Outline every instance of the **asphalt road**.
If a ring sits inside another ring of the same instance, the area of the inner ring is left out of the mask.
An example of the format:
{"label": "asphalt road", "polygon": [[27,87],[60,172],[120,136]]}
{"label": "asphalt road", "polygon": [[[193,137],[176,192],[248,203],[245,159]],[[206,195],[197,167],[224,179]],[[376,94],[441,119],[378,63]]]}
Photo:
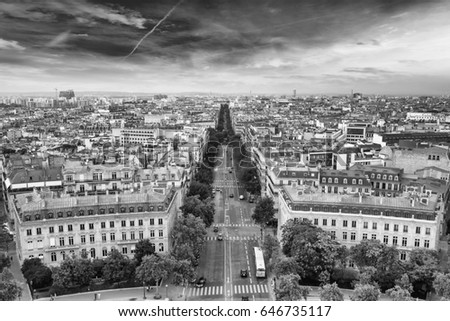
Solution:
{"label": "asphalt road", "polygon": [[[216,192],[215,198],[216,212],[213,226],[208,229],[207,241],[197,269],[197,275],[205,277],[206,281],[205,287],[197,288],[192,285],[187,289],[187,300],[223,300],[227,301],[236,300],[241,300],[244,295],[250,300],[269,300],[268,284],[266,279],[255,279],[255,266],[253,248],[260,245],[260,228],[252,222],[251,215],[254,205],[246,200],[240,200],[238,195],[242,194],[243,188],[237,181],[231,159],[232,151],[220,148],[218,161],[220,165],[215,168],[213,186],[221,189],[221,192]],[[247,269],[249,273],[248,277],[244,278],[240,276],[241,269]],[[219,227],[219,232],[213,232],[214,224]],[[219,233],[223,235],[223,241],[216,239]],[[229,168],[233,168],[230,174]],[[234,197],[230,198],[231,193]]]}

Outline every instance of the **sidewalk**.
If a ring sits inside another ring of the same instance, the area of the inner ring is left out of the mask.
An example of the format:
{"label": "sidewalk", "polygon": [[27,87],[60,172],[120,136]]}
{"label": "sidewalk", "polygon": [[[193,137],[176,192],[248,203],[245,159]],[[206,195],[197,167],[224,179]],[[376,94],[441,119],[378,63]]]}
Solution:
{"label": "sidewalk", "polygon": [[19,263],[19,259],[17,255],[15,246],[15,242],[11,242],[9,248],[8,255],[13,258],[10,268],[9,268],[14,277],[15,280],[19,283],[22,288],[22,296],[17,300],[28,301],[32,301],[32,298],[30,290],[24,277],[21,271],[21,266]]}
{"label": "sidewalk", "polygon": [[[146,290],[142,287],[127,288],[98,291],[94,291],[58,296],[54,297],[53,300],[58,301],[163,301],[167,300],[172,301],[185,301],[186,297],[182,295],[183,291],[182,287],[168,286],[167,289],[164,285],[159,288],[160,299],[155,299],[156,287],[152,287],[150,290]],[[49,297],[47,297],[36,299],[39,301],[50,301],[53,299]]]}

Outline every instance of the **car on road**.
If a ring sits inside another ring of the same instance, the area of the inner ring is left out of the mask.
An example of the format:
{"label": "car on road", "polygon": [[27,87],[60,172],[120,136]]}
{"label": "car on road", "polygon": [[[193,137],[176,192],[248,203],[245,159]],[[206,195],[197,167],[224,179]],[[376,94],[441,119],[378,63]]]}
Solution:
{"label": "car on road", "polygon": [[229,173],[232,173],[232,169],[229,169]]}
{"label": "car on road", "polygon": [[248,277],[248,270],[246,268],[242,268],[240,271],[240,276],[244,278]]}
{"label": "car on road", "polygon": [[234,194],[231,193],[229,196],[230,198],[234,198]]}
{"label": "car on road", "polygon": [[240,195],[239,198],[240,200],[244,200],[245,199],[244,195]]}
{"label": "car on road", "polygon": [[216,226],[214,226],[213,229],[214,232],[218,232],[219,230],[220,229]]}
{"label": "car on road", "polygon": [[223,236],[222,233],[219,233],[217,237],[218,242],[219,241],[222,241],[223,240]]}
{"label": "car on road", "polygon": [[248,200],[250,204],[251,203],[254,203],[255,199],[253,195],[251,195]]}
{"label": "car on road", "polygon": [[195,285],[196,287],[201,288],[205,286],[206,280],[204,277],[200,277],[197,281]]}
{"label": "car on road", "polygon": [[215,190],[217,191],[221,191],[220,188],[216,188]]}

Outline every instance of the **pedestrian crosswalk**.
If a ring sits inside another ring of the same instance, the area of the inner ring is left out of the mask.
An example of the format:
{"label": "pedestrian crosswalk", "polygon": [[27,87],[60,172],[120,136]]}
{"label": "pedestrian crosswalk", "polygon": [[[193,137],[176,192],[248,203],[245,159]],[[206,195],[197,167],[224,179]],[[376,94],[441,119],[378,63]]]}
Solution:
{"label": "pedestrian crosswalk", "polygon": [[[258,236],[254,235],[256,236],[223,236],[223,240],[236,241],[243,241],[258,240]],[[206,239],[208,241],[212,241],[217,240],[217,236],[207,236]]]}
{"label": "pedestrian crosswalk", "polygon": [[223,286],[209,286],[207,287],[199,288],[193,287],[195,288],[189,288],[187,294],[192,297],[193,296],[208,296],[223,295]]}
{"label": "pedestrian crosswalk", "polygon": [[[223,291],[224,291],[223,286],[206,286],[208,287],[198,288],[194,287],[188,288],[187,293],[188,297],[205,296],[220,296],[224,295]],[[233,285],[233,294],[237,294],[268,293],[268,288],[266,284],[246,284],[244,285]]]}
{"label": "pedestrian crosswalk", "polygon": [[260,226],[255,224],[228,224],[222,223],[218,223],[213,225],[220,227],[256,227],[260,228]]}
{"label": "pedestrian crosswalk", "polygon": [[266,293],[268,292],[268,288],[266,284],[249,284],[245,285],[235,285],[233,286],[233,290],[235,294],[255,293]]}

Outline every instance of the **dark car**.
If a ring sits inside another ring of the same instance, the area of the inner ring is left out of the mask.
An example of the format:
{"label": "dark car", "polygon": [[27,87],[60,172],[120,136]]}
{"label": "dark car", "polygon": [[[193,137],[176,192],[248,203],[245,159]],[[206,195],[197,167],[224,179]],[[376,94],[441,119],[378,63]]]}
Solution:
{"label": "dark car", "polygon": [[229,196],[230,198],[234,198],[234,194],[231,193]]}
{"label": "dark car", "polygon": [[247,296],[242,296],[241,299],[243,301],[249,301],[249,297]]}
{"label": "dark car", "polygon": [[223,236],[220,232],[217,237],[218,242],[219,241],[222,241],[223,240]]}
{"label": "dark car", "polygon": [[201,288],[205,286],[206,280],[204,277],[200,277],[197,281],[195,285],[196,287]]}
{"label": "dark car", "polygon": [[248,198],[249,203],[253,203],[254,201],[255,200],[253,195]]}
{"label": "dark car", "polygon": [[219,230],[220,229],[216,226],[214,226],[213,230],[214,232],[218,232]]}
{"label": "dark car", "polygon": [[248,277],[248,270],[244,268],[243,267],[240,271],[240,276],[246,278],[244,277]]}

